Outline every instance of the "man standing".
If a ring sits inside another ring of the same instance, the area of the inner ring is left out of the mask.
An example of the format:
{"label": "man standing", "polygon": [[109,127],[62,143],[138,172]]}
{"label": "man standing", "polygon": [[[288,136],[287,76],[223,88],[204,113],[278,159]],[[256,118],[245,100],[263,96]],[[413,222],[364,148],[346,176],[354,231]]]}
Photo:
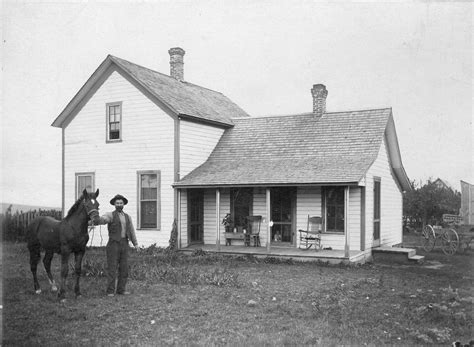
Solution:
{"label": "man standing", "polygon": [[[107,263],[107,270],[108,284],[106,292],[108,296],[114,297],[115,293],[121,295],[126,295],[131,294],[125,290],[128,275],[128,256],[129,240],[131,240],[135,248],[138,249],[137,239],[130,215],[123,212],[123,208],[129,201],[123,196],[118,194],[109,201],[111,205],[115,206],[115,211],[106,213],[105,215],[101,216],[98,224],[107,224],[108,228],[109,240],[106,247]],[[118,280],[116,289],[117,267],[118,269]]]}

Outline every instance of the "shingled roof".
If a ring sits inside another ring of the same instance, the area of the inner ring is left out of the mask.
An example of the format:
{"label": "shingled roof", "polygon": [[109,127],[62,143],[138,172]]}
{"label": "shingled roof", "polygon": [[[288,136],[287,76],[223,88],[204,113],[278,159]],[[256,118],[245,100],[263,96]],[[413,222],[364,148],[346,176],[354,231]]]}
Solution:
{"label": "shingled roof", "polygon": [[316,117],[311,113],[286,116],[239,119],[234,120],[234,127],[226,130],[218,144],[206,162],[179,181],[175,183],[175,187],[287,185],[328,184],[358,184],[377,157],[388,124],[393,122],[391,108],[332,113],[326,113],[321,117]]}
{"label": "shingled roof", "polygon": [[171,112],[178,116],[225,126],[233,126],[232,119],[236,117],[248,117],[248,114],[223,94],[185,81],[179,81],[172,77],[152,70],[111,55],[107,57],[51,125],[58,127],[63,127],[74,117],[76,108],[94,85],[106,71],[113,64],[122,72],[130,77],[154,97],[161,104]]}

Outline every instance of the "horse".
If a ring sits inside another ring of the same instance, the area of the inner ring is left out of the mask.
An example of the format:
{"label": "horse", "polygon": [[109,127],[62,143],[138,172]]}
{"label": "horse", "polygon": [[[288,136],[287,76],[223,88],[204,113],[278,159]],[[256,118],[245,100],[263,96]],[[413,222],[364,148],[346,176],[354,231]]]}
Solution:
{"label": "horse", "polygon": [[45,249],[45,254],[43,259],[43,263],[53,292],[58,291],[57,286],[51,273],[51,264],[54,254],[57,253],[61,255],[61,279],[58,295],[59,300],[64,301],[66,290],[66,279],[68,274],[69,260],[70,254],[74,252],[75,258],[75,295],[77,299],[81,296],[79,282],[82,269],[82,260],[85,253],[87,243],[89,239],[88,230],[88,223],[90,219],[96,224],[100,218],[98,210],[100,205],[96,199],[100,193],[98,188],[95,193],[90,193],[85,189],[80,197],[69,210],[66,217],[60,221],[48,216],[41,216],[33,220],[28,227],[27,234],[27,245],[30,255],[30,266],[33,277],[35,294],[40,294],[41,290],[36,273],[38,264],[41,258],[41,250]]}

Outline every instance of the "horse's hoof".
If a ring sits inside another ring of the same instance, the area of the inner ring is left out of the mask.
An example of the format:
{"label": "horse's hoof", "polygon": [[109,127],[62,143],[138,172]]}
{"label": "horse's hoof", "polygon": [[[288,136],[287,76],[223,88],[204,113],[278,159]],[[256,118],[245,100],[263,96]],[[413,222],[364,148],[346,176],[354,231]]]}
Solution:
{"label": "horse's hoof", "polygon": [[51,289],[52,292],[57,292],[58,291],[58,287],[56,286],[52,286]]}
{"label": "horse's hoof", "polygon": [[67,299],[64,298],[60,299],[60,303],[63,304],[67,303],[66,302],[66,300]]}
{"label": "horse's hoof", "polygon": [[41,289],[37,289],[35,292],[36,294],[40,294],[41,293]]}

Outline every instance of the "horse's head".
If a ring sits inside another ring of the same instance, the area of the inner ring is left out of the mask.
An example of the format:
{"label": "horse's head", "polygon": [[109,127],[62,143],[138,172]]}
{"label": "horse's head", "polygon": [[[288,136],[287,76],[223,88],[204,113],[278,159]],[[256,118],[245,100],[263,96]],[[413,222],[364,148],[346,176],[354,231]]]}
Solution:
{"label": "horse's head", "polygon": [[100,218],[99,213],[99,202],[95,199],[98,197],[99,193],[99,189],[97,189],[95,193],[88,193],[86,189],[84,189],[83,194],[83,204],[87,213],[88,216],[90,220],[96,221]]}

